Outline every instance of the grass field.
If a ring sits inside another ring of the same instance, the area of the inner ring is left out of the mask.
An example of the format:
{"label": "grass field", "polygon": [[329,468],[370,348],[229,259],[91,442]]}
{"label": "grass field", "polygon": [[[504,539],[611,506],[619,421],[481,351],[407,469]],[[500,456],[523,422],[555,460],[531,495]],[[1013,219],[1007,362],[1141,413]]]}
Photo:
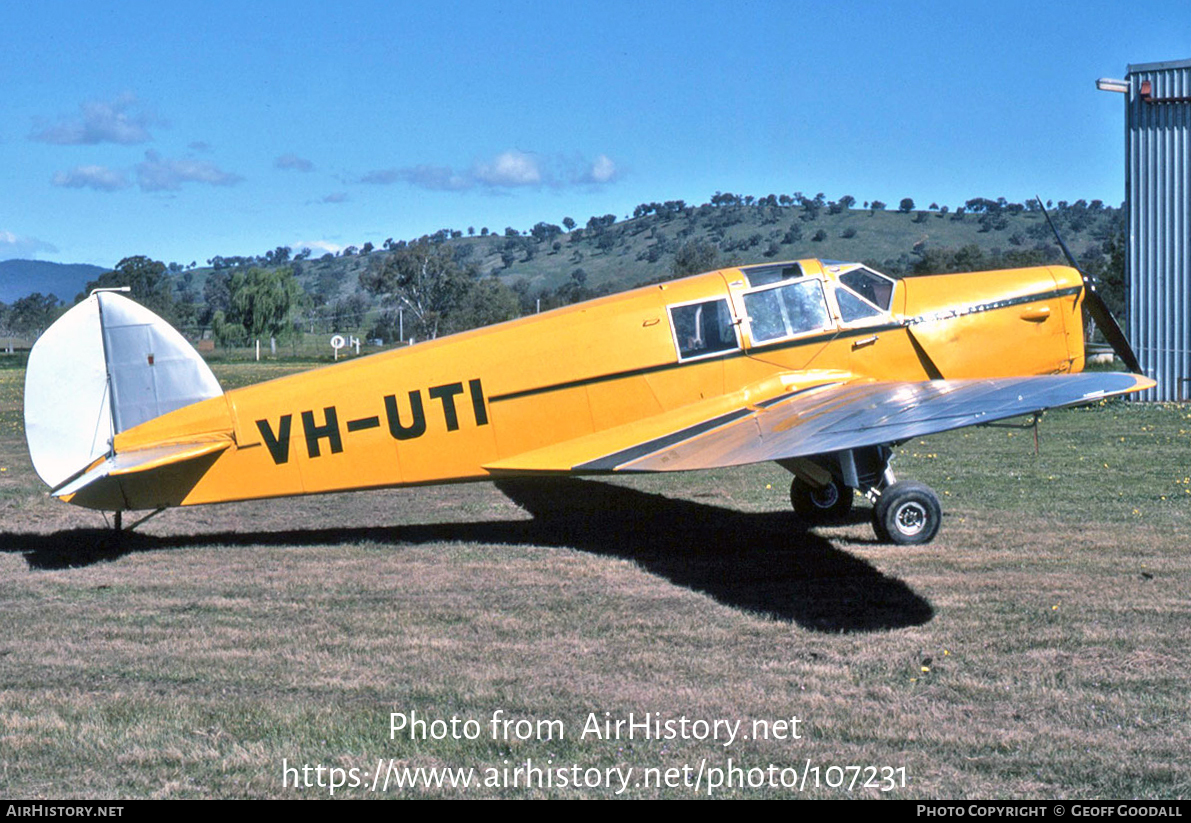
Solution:
{"label": "grass field", "polygon": [[[933,484],[947,507],[941,535],[928,547],[896,548],[874,544],[863,503],[845,526],[802,531],[789,510],[787,474],[775,466],[630,480],[445,487],[251,503],[166,512],[114,548],[99,515],[50,500],[30,468],[20,420],[22,370],[0,370],[0,797],[329,797],[329,786],[294,789],[294,780],[337,777],[367,785],[338,787],[333,796],[615,796],[631,767],[623,797],[673,796],[712,795],[725,797],[1074,798],[1170,798],[1190,795],[1191,684],[1191,407],[1115,403],[1045,416],[1038,457],[1030,429],[980,428],[906,443],[894,463],[899,475]],[[582,736],[589,719],[640,720],[646,712],[665,721],[742,721],[735,739],[662,739]],[[401,768],[472,768],[501,786],[395,788]],[[302,367],[229,363],[217,367],[225,386],[244,384]],[[390,734],[391,713],[475,726],[426,727],[426,740]],[[529,760],[553,786],[505,786]],[[369,792],[378,764],[391,779],[388,792]],[[781,787],[797,769],[803,791]]]}

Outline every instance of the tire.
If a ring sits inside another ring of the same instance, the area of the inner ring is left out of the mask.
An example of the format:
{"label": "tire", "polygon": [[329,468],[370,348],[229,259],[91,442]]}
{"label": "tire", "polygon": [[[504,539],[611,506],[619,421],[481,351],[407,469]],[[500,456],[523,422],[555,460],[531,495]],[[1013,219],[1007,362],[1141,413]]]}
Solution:
{"label": "tire", "polygon": [[928,486],[908,481],[899,481],[885,489],[878,500],[873,512],[873,528],[879,540],[900,545],[918,545],[928,543],[937,535],[942,519],[941,505],[936,494]]}
{"label": "tire", "polygon": [[790,494],[792,506],[799,517],[806,522],[814,524],[837,522],[845,518],[852,509],[854,495],[851,489],[838,480],[833,478],[832,484],[817,490],[808,483],[796,477],[791,483]]}

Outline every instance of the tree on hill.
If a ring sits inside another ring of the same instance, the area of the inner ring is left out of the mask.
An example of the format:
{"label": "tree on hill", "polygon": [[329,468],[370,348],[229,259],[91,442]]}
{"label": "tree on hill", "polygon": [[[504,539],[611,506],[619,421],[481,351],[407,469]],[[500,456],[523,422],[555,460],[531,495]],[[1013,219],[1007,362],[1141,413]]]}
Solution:
{"label": "tree on hill", "polygon": [[368,299],[357,291],[346,297],[338,300],[330,304],[329,325],[329,330],[333,332],[350,332],[358,330],[362,326],[369,304]]}
{"label": "tree on hill", "polygon": [[306,303],[306,295],[294,277],[291,268],[265,269],[252,267],[233,273],[230,284],[232,320],[242,326],[250,339],[288,337],[293,331],[293,315]]}
{"label": "tree on hill", "polygon": [[38,292],[18,299],[10,306],[6,307],[0,302],[0,308],[5,309],[0,315],[0,327],[20,336],[35,336],[48,327],[60,314],[60,301],[53,295],[44,295]]}
{"label": "tree on hill", "polygon": [[562,233],[562,229],[556,225],[547,223],[543,221],[536,224],[531,228],[531,237],[538,243],[543,243],[551,240],[555,237]]}
{"label": "tree on hill", "polygon": [[174,302],[174,288],[165,263],[143,256],[135,256],[122,259],[112,271],[101,275],[95,280],[87,283],[83,292],[76,296],[75,303],[85,299],[95,288],[111,288],[130,287],[129,296],[136,301],[174,325],[178,322]]}
{"label": "tree on hill", "polygon": [[683,244],[676,253],[671,267],[671,271],[674,277],[681,277],[713,270],[716,266],[719,254],[717,247],[712,243],[696,239],[692,239]]}
{"label": "tree on hill", "polygon": [[473,266],[461,266],[449,247],[418,241],[402,249],[390,253],[359,275],[360,285],[369,293],[380,297],[386,305],[403,307],[412,315],[407,321],[407,334],[411,330],[420,337],[435,338],[445,326],[445,320],[478,278],[478,273]]}
{"label": "tree on hill", "polygon": [[513,319],[519,316],[521,307],[518,294],[495,277],[488,277],[473,282],[471,286],[461,297],[457,305],[452,308],[445,331],[459,331],[493,324]]}
{"label": "tree on hill", "polygon": [[998,201],[991,200],[987,198],[974,198],[965,202],[965,207],[968,212],[980,214],[983,213],[996,213],[1000,211],[1001,206]]}
{"label": "tree on hill", "polygon": [[231,293],[230,289],[231,277],[230,271],[213,271],[208,275],[203,288],[203,298],[206,305],[206,316],[200,318],[200,322],[205,323],[209,322],[214,313],[221,311],[226,313],[231,307]]}
{"label": "tree on hill", "polygon": [[901,200],[899,206],[899,212],[904,213],[908,213],[914,209],[914,199],[907,197]]}
{"label": "tree on hill", "polygon": [[292,249],[287,246],[280,246],[272,250],[264,252],[264,262],[268,265],[283,265],[290,260]]}

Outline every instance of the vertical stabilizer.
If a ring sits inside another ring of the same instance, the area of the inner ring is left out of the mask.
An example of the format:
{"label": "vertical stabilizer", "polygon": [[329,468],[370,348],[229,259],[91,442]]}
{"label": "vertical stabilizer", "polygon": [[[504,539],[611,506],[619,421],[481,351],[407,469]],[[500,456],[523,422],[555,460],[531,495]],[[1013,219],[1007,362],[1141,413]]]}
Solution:
{"label": "vertical stabilizer", "polygon": [[27,441],[33,465],[42,480],[55,489],[83,471],[97,459],[111,453],[114,435],[158,416],[222,394],[218,381],[202,358],[178,332],[156,314],[128,299],[109,292],[97,292],[68,311],[39,338],[29,356],[25,389],[25,424]]}

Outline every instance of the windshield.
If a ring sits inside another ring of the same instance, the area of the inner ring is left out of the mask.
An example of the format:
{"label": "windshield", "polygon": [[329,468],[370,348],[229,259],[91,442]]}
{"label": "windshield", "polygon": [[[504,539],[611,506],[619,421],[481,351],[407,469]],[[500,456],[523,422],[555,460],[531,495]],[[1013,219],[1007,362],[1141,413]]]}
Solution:
{"label": "windshield", "polygon": [[846,287],[882,311],[888,311],[891,305],[893,292],[894,282],[888,278],[866,268],[858,268],[840,275],[838,280]]}
{"label": "windshield", "polygon": [[841,319],[845,324],[860,323],[865,321],[887,317],[890,313],[896,281],[863,266],[856,266],[839,274],[834,291]]}

